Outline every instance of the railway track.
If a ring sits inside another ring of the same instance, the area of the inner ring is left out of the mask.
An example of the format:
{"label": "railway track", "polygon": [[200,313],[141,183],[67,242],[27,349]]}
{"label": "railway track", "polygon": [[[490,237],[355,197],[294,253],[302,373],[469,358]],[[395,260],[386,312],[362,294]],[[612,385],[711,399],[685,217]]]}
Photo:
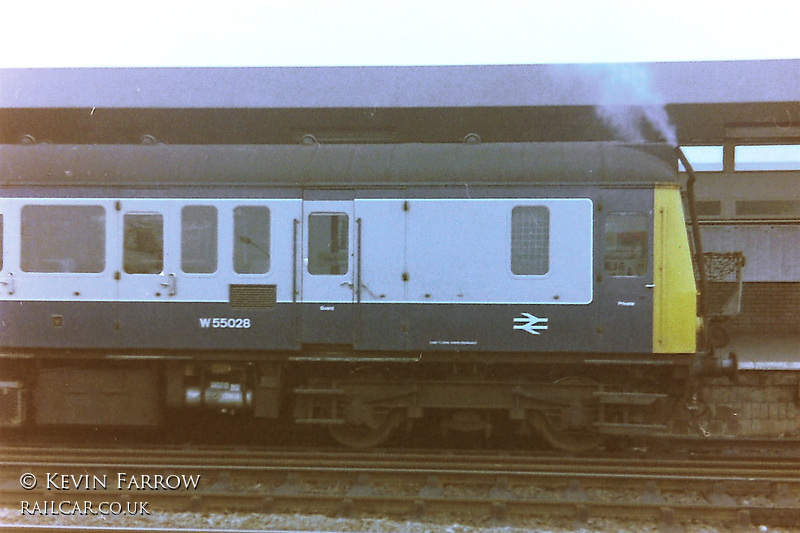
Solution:
{"label": "railway track", "polygon": [[[571,457],[523,453],[467,453],[298,451],[231,449],[117,449],[67,448],[59,449],[14,447],[0,449],[0,506],[19,510],[20,526],[38,512],[57,520],[58,514],[75,514],[74,504],[97,511],[104,502],[125,514],[143,516],[158,512],[237,512],[326,514],[332,516],[399,516],[423,520],[440,514],[489,518],[499,522],[516,522],[533,516],[580,522],[596,517],[651,521],[666,525],[692,521],[788,526],[800,523],[800,458],[725,458]],[[62,501],[70,502],[66,509],[58,507]]]}

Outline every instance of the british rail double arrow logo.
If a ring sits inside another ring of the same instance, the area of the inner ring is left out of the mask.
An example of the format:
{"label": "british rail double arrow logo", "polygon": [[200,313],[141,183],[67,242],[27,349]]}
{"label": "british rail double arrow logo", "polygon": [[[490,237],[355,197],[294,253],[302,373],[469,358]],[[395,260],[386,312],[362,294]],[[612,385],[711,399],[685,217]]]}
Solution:
{"label": "british rail double arrow logo", "polygon": [[548,329],[548,318],[540,318],[528,313],[522,313],[522,317],[515,317],[513,329],[526,331],[531,334],[536,335],[540,335],[539,331]]}

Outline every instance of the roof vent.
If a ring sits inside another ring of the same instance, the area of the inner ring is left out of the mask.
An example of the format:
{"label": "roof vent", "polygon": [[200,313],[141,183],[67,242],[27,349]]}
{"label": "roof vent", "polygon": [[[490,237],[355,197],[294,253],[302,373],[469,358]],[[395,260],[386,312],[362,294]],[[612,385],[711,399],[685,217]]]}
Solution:
{"label": "roof vent", "polygon": [[468,144],[480,144],[482,141],[480,135],[476,133],[468,133],[462,140],[463,143]]}
{"label": "roof vent", "polygon": [[304,134],[301,139],[301,143],[304,145],[311,146],[315,146],[320,144],[319,140],[314,135],[310,134]]}

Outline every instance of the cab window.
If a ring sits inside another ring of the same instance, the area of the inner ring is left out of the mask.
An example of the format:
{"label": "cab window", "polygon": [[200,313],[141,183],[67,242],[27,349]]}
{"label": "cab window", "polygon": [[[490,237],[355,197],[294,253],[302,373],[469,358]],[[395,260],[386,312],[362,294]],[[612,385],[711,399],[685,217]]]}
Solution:
{"label": "cab window", "polygon": [[606,274],[610,276],[626,276],[633,277],[644,276],[648,271],[648,215],[638,213],[611,213],[606,217],[605,234],[605,244],[606,248],[605,263]]}

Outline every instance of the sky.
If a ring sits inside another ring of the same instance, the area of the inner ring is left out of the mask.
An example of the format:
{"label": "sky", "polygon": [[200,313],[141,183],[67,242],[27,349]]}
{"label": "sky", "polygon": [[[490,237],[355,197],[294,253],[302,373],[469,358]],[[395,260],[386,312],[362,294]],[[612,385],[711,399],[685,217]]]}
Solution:
{"label": "sky", "polygon": [[800,58],[800,2],[790,0],[750,2],[683,0],[660,2],[621,0],[526,1],[518,0],[371,0],[233,1],[140,0],[133,2],[39,0],[35,2],[7,2],[1,7],[3,26],[0,32],[0,68],[97,67],[196,67],[432,65],[628,62]]}

